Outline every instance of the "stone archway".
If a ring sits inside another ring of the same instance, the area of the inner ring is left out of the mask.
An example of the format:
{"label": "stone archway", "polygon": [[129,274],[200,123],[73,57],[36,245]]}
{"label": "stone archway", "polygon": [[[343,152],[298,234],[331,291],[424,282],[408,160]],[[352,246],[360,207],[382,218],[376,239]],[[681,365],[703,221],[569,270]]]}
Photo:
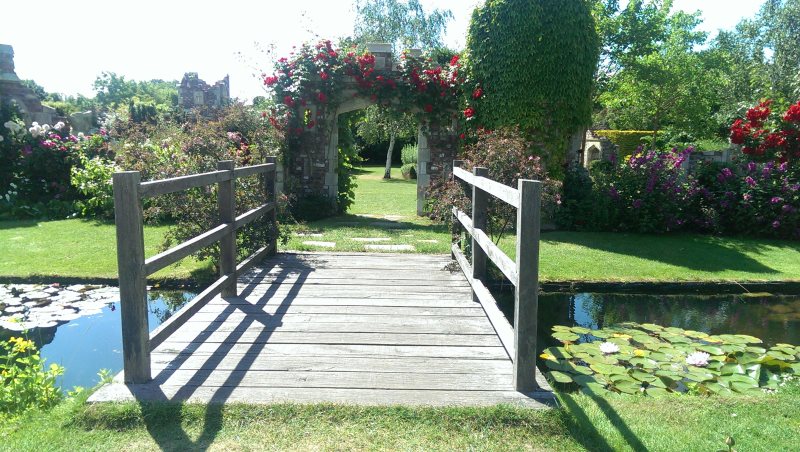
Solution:
{"label": "stone archway", "polygon": [[[300,195],[324,196],[334,201],[338,193],[338,118],[340,114],[362,109],[377,103],[375,99],[364,97],[358,89],[355,81],[339,86],[338,98],[344,100],[335,105],[322,101],[305,104],[303,115],[310,117],[304,128],[290,131],[296,135],[290,142],[283,177],[284,190]],[[450,176],[458,147],[458,135],[456,121],[446,125],[439,124],[431,118],[421,121],[418,131],[417,195],[417,214],[422,216],[425,205],[425,196],[429,185]],[[390,77],[399,69],[394,65],[390,46],[383,44],[369,46],[370,53],[375,56],[375,70]]]}

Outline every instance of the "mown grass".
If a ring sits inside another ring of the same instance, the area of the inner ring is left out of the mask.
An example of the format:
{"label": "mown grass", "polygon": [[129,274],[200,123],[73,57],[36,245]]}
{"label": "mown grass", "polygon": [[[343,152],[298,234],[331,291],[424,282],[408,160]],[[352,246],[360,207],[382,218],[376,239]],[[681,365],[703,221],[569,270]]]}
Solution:
{"label": "mown grass", "polygon": [[580,394],[559,395],[561,409],[533,410],[503,406],[479,408],[358,407],[335,405],[227,405],[121,403],[88,405],[83,402],[85,396],[63,403],[49,412],[34,412],[0,429],[4,448],[15,450],[224,450],[550,450],[558,451],[587,450],[713,451],[723,449],[725,436],[732,435],[741,451],[793,450],[800,441],[800,412],[796,409],[800,392],[796,383],[776,394],[732,397],[673,396],[656,400],[633,396],[599,399]]}
{"label": "mown grass", "polygon": [[[0,277],[32,278],[36,277],[65,278],[98,278],[117,279],[117,271],[115,227],[112,223],[75,219],[54,221],[14,220],[0,221]],[[190,258],[153,274],[151,280],[187,280],[199,272],[208,271],[209,265]],[[149,257],[159,252],[168,226],[145,226],[145,255]]]}

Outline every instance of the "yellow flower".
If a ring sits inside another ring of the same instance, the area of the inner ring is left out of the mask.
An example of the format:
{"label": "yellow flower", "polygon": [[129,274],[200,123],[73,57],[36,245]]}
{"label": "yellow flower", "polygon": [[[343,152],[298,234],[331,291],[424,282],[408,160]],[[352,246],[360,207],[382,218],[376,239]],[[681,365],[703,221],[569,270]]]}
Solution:
{"label": "yellow flower", "polygon": [[25,340],[24,338],[20,337],[13,337],[9,339],[9,343],[13,344],[13,351],[17,353],[23,353],[30,349],[34,348],[33,341],[29,340]]}
{"label": "yellow flower", "polygon": [[556,357],[550,354],[545,352],[546,353],[542,353],[539,357],[546,360],[550,360],[557,361]]}
{"label": "yellow flower", "polygon": [[611,335],[613,336],[611,337],[626,339],[631,339],[632,337],[632,336],[625,334],[619,333],[615,333]]}
{"label": "yellow flower", "polygon": [[647,354],[644,350],[636,349],[633,352],[635,356],[640,357],[645,357]]}

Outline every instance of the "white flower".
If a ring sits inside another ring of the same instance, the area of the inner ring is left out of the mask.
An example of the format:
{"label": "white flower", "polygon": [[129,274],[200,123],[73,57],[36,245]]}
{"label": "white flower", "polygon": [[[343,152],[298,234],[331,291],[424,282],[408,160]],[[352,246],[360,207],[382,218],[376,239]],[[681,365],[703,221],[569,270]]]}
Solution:
{"label": "white flower", "polygon": [[4,139],[4,138],[1,134],[0,136],[0,141],[1,143]]}
{"label": "white flower", "polygon": [[31,127],[28,129],[30,133],[34,138],[44,134],[45,132],[42,126],[40,126],[37,122],[33,122]]}
{"label": "white flower", "polygon": [[619,352],[619,348],[616,344],[608,342],[603,342],[599,347],[601,352],[605,354],[611,354]]}
{"label": "white flower", "polygon": [[23,126],[16,122],[12,121],[9,120],[4,123],[5,128],[9,129],[9,131],[13,134],[14,134],[20,131],[23,127]]}
{"label": "white flower", "polygon": [[60,131],[65,125],[65,123],[60,121],[54,125],[53,128],[56,130]]}
{"label": "white flower", "polygon": [[688,355],[686,359],[686,364],[695,366],[700,367],[706,367],[708,364],[708,359],[711,357],[708,353],[696,351]]}
{"label": "white flower", "polygon": [[85,134],[83,132],[79,132],[77,136],[79,140],[84,140],[85,138]]}
{"label": "white flower", "polygon": [[48,132],[51,128],[51,126],[47,124],[45,124],[42,126],[42,130],[45,132]]}

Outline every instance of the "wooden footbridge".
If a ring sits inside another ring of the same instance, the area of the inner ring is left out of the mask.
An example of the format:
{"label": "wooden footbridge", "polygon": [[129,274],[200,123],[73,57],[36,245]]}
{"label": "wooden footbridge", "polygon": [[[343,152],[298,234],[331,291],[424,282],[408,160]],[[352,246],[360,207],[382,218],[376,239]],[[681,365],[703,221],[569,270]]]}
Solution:
{"label": "wooden footbridge", "polygon": [[[553,402],[552,392],[535,368],[538,241],[538,182],[521,181],[518,191],[486,179],[480,167],[470,174],[456,167],[453,174],[472,187],[473,217],[453,211],[470,240],[472,264],[462,254],[463,243],[453,244],[453,255],[338,253],[275,253],[275,241],[236,265],[235,230],[262,215],[274,215],[274,163],[234,169],[230,162],[220,162],[219,171],[169,180],[140,183],[138,172],[117,173],[114,177],[122,317],[124,369],[114,380],[91,396],[90,402],[137,400],[269,403],[280,402],[323,402],[376,405],[487,405],[507,403],[541,408]],[[220,226],[163,253],[145,260],[142,242],[141,198],[217,183]],[[150,334],[147,323],[146,276],[217,240],[221,245],[221,277]],[[488,193],[518,207],[518,236],[534,246],[518,248],[516,262],[501,253],[482,232]],[[516,284],[515,326],[508,322],[481,281],[488,257]],[[266,203],[236,217],[233,193],[237,177],[263,176]]]}

